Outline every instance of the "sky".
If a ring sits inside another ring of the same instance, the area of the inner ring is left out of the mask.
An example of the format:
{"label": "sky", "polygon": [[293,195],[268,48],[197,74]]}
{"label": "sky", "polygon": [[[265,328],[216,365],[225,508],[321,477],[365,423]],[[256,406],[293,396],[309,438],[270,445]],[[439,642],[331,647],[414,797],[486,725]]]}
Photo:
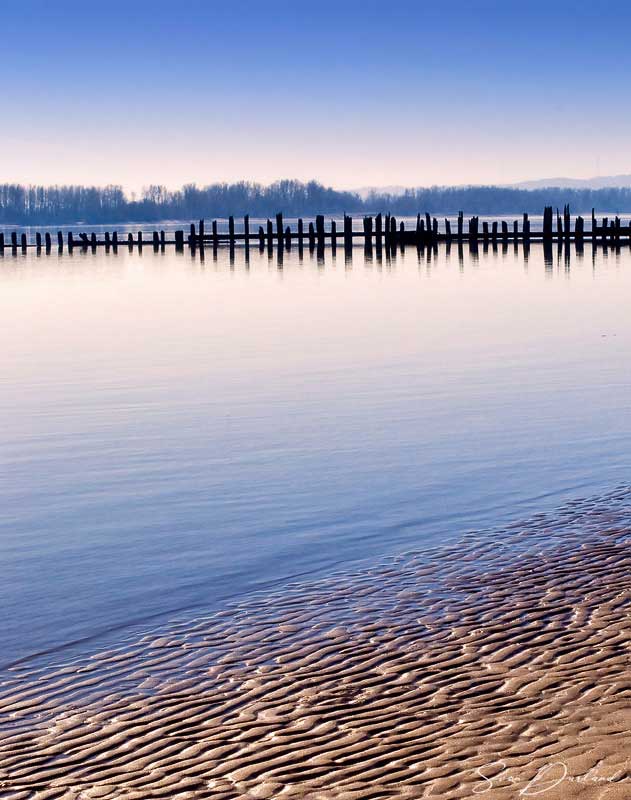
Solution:
{"label": "sky", "polygon": [[0,182],[43,183],[122,184],[130,193],[154,182],[174,188],[191,181],[201,185],[218,181],[251,180],[267,183],[280,178],[316,179],[337,188],[513,182],[548,177],[588,177],[631,172],[631,104],[624,100],[631,82],[631,5],[621,2],[501,2],[497,0],[439,3],[399,2],[272,2],[103,0],[99,2],[2,0],[1,90],[4,113],[0,131]]}

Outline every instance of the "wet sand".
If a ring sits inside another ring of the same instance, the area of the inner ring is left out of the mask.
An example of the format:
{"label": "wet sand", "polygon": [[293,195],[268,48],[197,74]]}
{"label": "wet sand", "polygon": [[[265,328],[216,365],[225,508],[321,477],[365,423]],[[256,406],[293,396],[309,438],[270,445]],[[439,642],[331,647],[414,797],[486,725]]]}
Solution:
{"label": "wet sand", "polygon": [[55,667],[28,662],[5,673],[0,700],[0,797],[5,798],[314,798],[471,798],[479,795],[497,800],[527,796],[625,799],[631,797],[631,491],[622,488],[606,496],[570,503],[552,514],[538,515],[500,531],[467,533],[456,545],[400,556],[375,567],[251,595],[208,617],[180,617],[135,641]]}

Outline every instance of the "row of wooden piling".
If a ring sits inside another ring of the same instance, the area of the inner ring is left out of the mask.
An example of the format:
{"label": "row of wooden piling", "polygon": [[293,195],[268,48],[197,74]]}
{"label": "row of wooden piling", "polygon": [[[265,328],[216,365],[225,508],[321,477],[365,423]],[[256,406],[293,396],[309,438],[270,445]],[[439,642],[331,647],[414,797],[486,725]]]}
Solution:
{"label": "row of wooden piling", "polygon": [[[363,217],[362,231],[353,231],[353,217],[344,214],[342,230],[338,230],[336,220],[331,220],[327,230],[324,215],[317,215],[313,221],[297,220],[296,230],[285,224],[282,213],[277,214],[274,221],[269,219],[255,231],[251,230],[249,214],[243,218],[243,233],[236,233],[234,216],[228,217],[228,232],[219,232],[217,220],[212,220],[209,233],[204,220],[191,224],[187,236],[184,230],[176,230],[169,239],[164,230],[154,231],[147,235],[140,231],[120,239],[117,232],[105,232],[100,239],[95,233],[56,232],[57,249],[92,248],[102,247],[115,249],[126,245],[129,249],[152,246],[156,251],[172,244],[179,251],[187,245],[192,248],[217,247],[227,244],[232,247],[241,242],[247,247],[257,243],[260,249],[275,245],[290,247],[295,240],[301,248],[306,243],[311,248],[323,248],[328,242],[334,249],[341,238],[345,249],[352,248],[354,240],[361,239],[366,245],[390,248],[400,245],[432,246],[441,241],[479,242],[578,241],[589,240],[615,244],[626,238],[631,242],[631,224],[625,227],[618,216],[613,219],[604,218],[599,226],[592,209],[591,230],[586,232],[583,216],[576,217],[572,230],[569,206],[565,206],[562,215],[557,208],[555,227],[553,209],[549,206],[544,209],[542,230],[532,232],[528,213],[523,214],[521,228],[517,219],[510,225],[506,220],[480,223],[478,215],[470,217],[465,228],[464,212],[459,212],[454,229],[450,219],[444,218],[444,231],[439,231],[439,220],[426,213],[417,215],[415,227],[410,228],[390,214]],[[51,251],[54,239],[49,232],[35,234],[35,241],[29,242],[26,234],[12,231],[7,238],[0,231],[0,253],[7,248],[26,251],[29,247]]]}

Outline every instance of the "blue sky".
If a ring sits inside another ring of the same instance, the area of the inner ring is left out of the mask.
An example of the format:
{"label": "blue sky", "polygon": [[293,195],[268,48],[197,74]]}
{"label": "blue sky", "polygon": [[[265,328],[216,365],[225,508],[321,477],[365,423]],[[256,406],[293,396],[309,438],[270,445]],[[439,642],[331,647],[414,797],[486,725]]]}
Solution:
{"label": "blue sky", "polygon": [[10,0],[2,4],[2,95],[7,113],[0,129],[1,180],[40,182],[120,183],[133,190],[154,181],[176,186],[184,182],[245,179],[268,181],[281,177],[316,178],[334,186],[498,182],[562,175],[582,177],[631,171],[631,112],[624,99],[631,80],[631,9],[625,3],[452,2],[448,4],[353,2],[338,3],[170,2],[43,2]]}

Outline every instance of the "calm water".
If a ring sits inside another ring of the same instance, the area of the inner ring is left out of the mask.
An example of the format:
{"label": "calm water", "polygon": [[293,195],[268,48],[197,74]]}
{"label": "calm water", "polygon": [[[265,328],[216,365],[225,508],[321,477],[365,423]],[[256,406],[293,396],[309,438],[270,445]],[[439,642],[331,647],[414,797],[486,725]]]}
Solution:
{"label": "calm water", "polygon": [[5,255],[0,261],[0,347],[2,355],[0,406],[0,523],[2,663],[187,607],[211,608],[221,600],[259,585],[446,540],[470,528],[498,524],[628,480],[631,448],[631,314],[631,252],[572,255],[544,263],[542,248],[533,245],[527,261],[511,247],[507,252],[420,255],[413,248],[389,261],[367,260],[357,247],[351,263],[327,250],[324,263],[295,249],[281,263],[252,249],[248,266],[238,249],[231,264],[227,250],[217,256],[144,252]]}

